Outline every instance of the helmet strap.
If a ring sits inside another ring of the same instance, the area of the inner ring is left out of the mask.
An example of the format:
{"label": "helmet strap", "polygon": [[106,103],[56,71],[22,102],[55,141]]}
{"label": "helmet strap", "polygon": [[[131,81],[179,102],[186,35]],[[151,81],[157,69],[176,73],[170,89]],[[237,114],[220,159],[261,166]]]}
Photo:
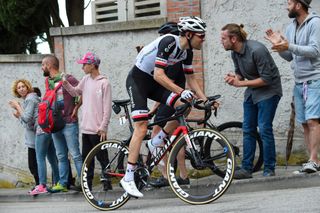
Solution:
{"label": "helmet strap", "polygon": [[188,44],[190,49],[192,50],[193,48],[191,44],[191,39],[192,39],[194,35],[192,34],[193,35],[189,38],[187,37]]}

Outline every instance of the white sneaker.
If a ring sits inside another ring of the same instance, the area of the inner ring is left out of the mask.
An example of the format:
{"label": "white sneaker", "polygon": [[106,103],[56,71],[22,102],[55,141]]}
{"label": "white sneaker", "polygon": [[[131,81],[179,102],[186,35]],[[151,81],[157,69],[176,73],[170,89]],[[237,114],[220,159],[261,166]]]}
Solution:
{"label": "white sneaker", "polygon": [[137,198],[143,197],[143,195],[137,188],[134,181],[125,181],[123,177],[120,182],[121,185],[126,192],[130,195],[134,197],[139,197]]}
{"label": "white sneaker", "polygon": [[310,160],[308,162],[302,165],[302,169],[301,170],[302,172],[311,173],[317,172],[319,169],[319,165],[316,163]]}

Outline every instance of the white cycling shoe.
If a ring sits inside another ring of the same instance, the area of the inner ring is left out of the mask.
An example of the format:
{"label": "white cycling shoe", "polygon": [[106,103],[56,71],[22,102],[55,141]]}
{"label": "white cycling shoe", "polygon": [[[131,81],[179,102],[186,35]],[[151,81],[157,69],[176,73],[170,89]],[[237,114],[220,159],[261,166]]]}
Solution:
{"label": "white cycling shoe", "polygon": [[123,177],[120,182],[121,185],[126,192],[131,196],[140,198],[143,197],[143,194],[138,190],[134,181],[125,181]]}

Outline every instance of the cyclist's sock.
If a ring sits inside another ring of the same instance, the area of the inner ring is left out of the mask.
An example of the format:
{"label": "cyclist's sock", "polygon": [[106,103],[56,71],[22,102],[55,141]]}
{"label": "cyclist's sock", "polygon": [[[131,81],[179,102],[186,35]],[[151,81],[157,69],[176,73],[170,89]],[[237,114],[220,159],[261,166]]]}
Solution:
{"label": "cyclist's sock", "polygon": [[167,135],[166,131],[165,133],[163,129],[161,129],[158,134],[155,135],[152,139],[151,144],[156,147],[157,147],[163,144],[163,141],[164,139]]}
{"label": "cyclist's sock", "polygon": [[134,173],[137,167],[137,165],[136,164],[132,164],[128,162],[126,172],[124,178],[124,180],[128,182],[129,181],[135,180],[134,179]]}

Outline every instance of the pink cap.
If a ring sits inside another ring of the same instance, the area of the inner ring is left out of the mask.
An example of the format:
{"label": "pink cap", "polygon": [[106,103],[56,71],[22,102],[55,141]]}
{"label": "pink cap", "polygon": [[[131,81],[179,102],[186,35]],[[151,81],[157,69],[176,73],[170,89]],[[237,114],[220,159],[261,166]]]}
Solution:
{"label": "pink cap", "polygon": [[78,64],[93,64],[98,65],[100,64],[100,60],[98,56],[91,52],[87,52],[83,57],[82,59],[78,60],[77,61]]}

